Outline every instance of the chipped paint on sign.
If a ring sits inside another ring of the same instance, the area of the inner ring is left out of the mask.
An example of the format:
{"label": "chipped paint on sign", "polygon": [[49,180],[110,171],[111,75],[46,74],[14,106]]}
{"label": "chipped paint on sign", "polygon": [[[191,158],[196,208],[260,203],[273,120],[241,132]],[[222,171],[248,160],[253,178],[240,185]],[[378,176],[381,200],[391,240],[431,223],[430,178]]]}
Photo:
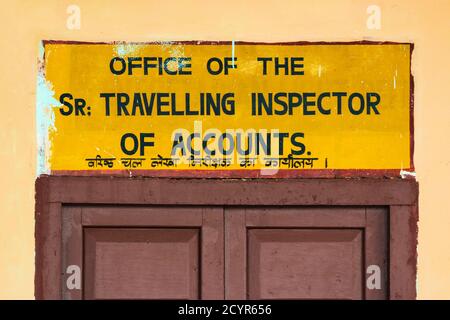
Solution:
{"label": "chipped paint on sign", "polygon": [[[54,108],[59,108],[61,104],[55,98],[52,84],[47,80],[45,78],[43,68],[39,68],[37,77],[36,96],[36,117],[37,139],[37,144],[38,148],[37,153],[37,161],[36,172],[37,176],[50,173],[50,164],[49,160],[51,155],[51,145],[50,136],[56,129],[54,124],[55,120],[54,112]],[[38,64],[42,66],[44,62],[44,47],[42,42],[39,47],[40,56]]]}

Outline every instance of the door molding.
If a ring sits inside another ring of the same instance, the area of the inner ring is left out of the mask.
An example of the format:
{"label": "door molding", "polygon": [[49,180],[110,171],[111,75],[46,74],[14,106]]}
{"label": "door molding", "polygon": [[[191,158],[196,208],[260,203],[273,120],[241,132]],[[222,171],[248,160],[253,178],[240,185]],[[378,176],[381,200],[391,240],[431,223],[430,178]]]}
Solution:
{"label": "door molding", "polygon": [[[199,267],[199,274],[191,274],[188,291],[177,290],[178,298],[185,299],[224,299],[224,226],[223,207],[198,206],[132,206],[128,205],[122,206],[80,205],[63,205],[62,210],[62,264],[64,269],[71,264],[77,266],[83,276],[81,290],[68,290],[66,284],[69,275],[65,274],[61,276],[61,282],[62,298],[70,300],[96,299],[96,292],[94,284],[95,278],[95,246],[96,240],[110,241],[116,237],[119,242],[134,238],[139,242],[144,242],[133,236],[134,232],[148,233],[151,238],[153,233],[158,232],[161,237],[171,229],[173,235],[166,239],[175,240],[172,236],[178,236],[180,240],[193,240],[195,235],[195,241],[191,241],[191,250],[196,253],[196,257],[190,260],[191,266],[198,264],[207,268]],[[159,237],[155,237],[150,242],[156,242]],[[120,237],[121,234],[129,235]],[[195,268],[191,267],[190,272]]]}
{"label": "door molding", "polygon": [[[388,207],[337,206],[305,206],[283,207],[241,207],[226,209],[225,232],[225,299],[237,300],[244,299],[278,299],[284,295],[278,295],[279,280],[288,286],[297,287],[299,293],[310,299],[316,295],[309,284],[309,277],[315,277],[313,269],[320,269],[327,264],[324,260],[317,262],[311,270],[307,268],[298,274],[297,280],[292,275],[296,264],[305,257],[299,254],[297,259],[293,256],[289,264],[275,263],[278,251],[284,248],[278,244],[296,244],[302,247],[320,242],[331,244],[335,250],[337,245],[352,246],[351,255],[344,257],[343,252],[332,258],[333,253],[329,251],[325,260],[330,261],[329,268],[334,263],[333,271],[347,268],[361,271],[352,273],[353,286],[341,290],[336,287],[332,289],[332,280],[327,291],[319,293],[325,299],[354,299],[385,300],[388,296],[387,222]],[[375,264],[380,268],[380,290],[370,290],[366,284],[368,266]],[[284,279],[280,275],[287,269],[291,269],[290,276]],[[339,276],[338,287],[345,282],[344,277]],[[337,256],[343,260],[335,265]],[[311,257],[310,261],[314,260],[314,253],[310,251]],[[344,260],[354,265],[342,263]],[[271,262],[265,263],[267,257]]]}
{"label": "door molding", "polygon": [[416,299],[418,196],[418,183],[413,180],[387,179],[287,179],[280,180],[198,179],[150,178],[86,177],[41,176],[36,180],[35,237],[36,244],[35,299],[61,299],[62,235],[62,207],[66,205],[101,205],[217,205],[234,207],[245,206],[385,206],[389,208],[389,299]]}

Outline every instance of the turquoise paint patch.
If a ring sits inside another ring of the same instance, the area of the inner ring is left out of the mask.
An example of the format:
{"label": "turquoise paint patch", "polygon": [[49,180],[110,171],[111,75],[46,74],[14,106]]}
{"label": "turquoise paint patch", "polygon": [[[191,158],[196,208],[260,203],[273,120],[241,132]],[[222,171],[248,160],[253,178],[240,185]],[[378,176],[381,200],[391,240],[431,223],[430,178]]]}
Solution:
{"label": "turquoise paint patch", "polygon": [[[49,160],[51,152],[51,142],[49,138],[50,132],[56,130],[54,124],[55,120],[53,108],[57,108],[61,105],[59,101],[55,99],[52,84],[46,80],[42,71],[39,71],[37,76],[36,99],[36,111],[37,157],[36,175],[46,174],[50,174]],[[40,63],[43,63],[43,46],[41,42],[42,51],[40,47]]]}

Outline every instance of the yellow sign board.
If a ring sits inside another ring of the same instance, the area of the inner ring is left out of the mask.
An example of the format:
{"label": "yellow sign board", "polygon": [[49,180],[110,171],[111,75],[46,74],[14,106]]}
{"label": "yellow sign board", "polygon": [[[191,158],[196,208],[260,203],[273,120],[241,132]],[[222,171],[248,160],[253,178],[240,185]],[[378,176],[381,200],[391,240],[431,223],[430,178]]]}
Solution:
{"label": "yellow sign board", "polygon": [[38,103],[39,171],[43,173],[158,175],[257,176],[287,176],[348,174],[352,175],[381,174],[412,170],[411,77],[410,72],[411,44],[387,43],[292,43],[272,44],[187,42],[183,43],[70,43],[49,41],[44,43],[42,64],[38,80]]}

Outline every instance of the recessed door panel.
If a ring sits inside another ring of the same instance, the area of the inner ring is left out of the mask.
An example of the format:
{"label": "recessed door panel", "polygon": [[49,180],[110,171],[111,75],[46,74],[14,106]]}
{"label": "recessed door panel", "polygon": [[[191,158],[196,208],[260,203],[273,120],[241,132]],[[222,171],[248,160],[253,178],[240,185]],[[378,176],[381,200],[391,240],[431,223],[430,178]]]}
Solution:
{"label": "recessed door panel", "polygon": [[361,280],[363,264],[362,250],[363,231],[355,229],[253,229],[249,229],[247,234],[248,240],[248,298],[253,299],[361,299],[363,295],[363,289]]}
{"label": "recessed door panel", "polygon": [[85,298],[90,299],[198,299],[200,295],[199,288],[200,268],[199,261],[200,229],[178,229],[174,228],[156,229],[110,228],[86,228],[84,232],[84,278]]}

